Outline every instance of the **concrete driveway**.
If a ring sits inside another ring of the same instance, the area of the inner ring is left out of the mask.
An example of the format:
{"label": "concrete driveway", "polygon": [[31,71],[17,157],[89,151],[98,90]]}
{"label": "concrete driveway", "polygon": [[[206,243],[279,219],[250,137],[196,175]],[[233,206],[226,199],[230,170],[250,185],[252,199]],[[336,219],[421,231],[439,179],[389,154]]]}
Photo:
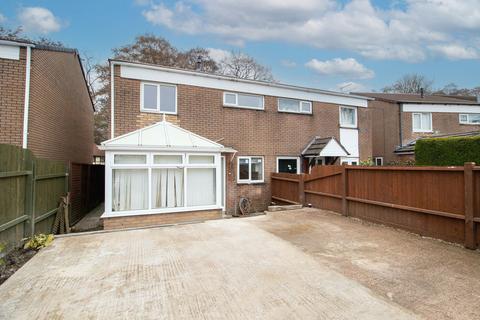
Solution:
{"label": "concrete driveway", "polygon": [[[443,281],[432,283],[435,279],[429,278],[407,283],[411,279],[398,276],[400,261],[389,261],[391,254],[387,239],[394,235],[407,242],[407,248],[414,247],[411,243],[428,243],[427,247],[439,247],[443,256],[436,259],[468,257],[460,263],[477,263],[460,270],[458,274],[477,268],[480,263],[480,255],[461,248],[382,227],[366,225],[353,220],[312,209],[304,209],[293,212],[272,214],[253,218],[224,220],[188,225],[57,238],[53,245],[43,250],[0,287],[0,319],[168,319],[413,319],[419,316],[438,320],[437,314],[463,316],[468,314],[473,318],[480,315],[473,304],[462,313],[447,313],[456,300],[478,292],[480,275],[476,272],[466,273],[460,282],[472,281],[469,286],[450,286],[456,281]],[[439,279],[452,276],[444,268],[429,270]],[[375,234],[368,240],[355,238],[355,233],[362,232],[368,237],[369,230]],[[426,298],[415,305],[401,295]],[[452,303],[442,298],[449,295],[455,298]],[[434,296],[438,301],[434,305],[428,296]],[[420,259],[423,268],[431,267]],[[429,312],[439,306],[440,312]],[[389,281],[384,285],[378,285],[385,279]],[[426,246],[417,246],[417,252]],[[390,291],[382,290],[386,285]]]}

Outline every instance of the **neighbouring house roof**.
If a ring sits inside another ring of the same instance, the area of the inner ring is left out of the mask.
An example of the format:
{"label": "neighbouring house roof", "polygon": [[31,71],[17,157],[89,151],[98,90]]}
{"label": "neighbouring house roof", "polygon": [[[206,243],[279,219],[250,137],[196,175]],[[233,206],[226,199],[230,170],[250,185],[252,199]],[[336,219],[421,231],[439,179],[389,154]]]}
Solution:
{"label": "neighbouring house roof", "polygon": [[398,146],[394,151],[394,153],[401,154],[413,154],[415,151],[415,146],[417,141],[422,139],[435,138],[457,137],[463,137],[476,136],[480,135],[480,131],[472,131],[468,132],[458,133],[432,135],[415,139],[411,141],[405,145],[401,146]]}
{"label": "neighbouring house roof", "polygon": [[471,105],[480,105],[480,102],[477,101],[476,97],[464,96],[433,95],[424,95],[423,97],[419,94],[411,94],[389,93],[374,93],[360,92],[355,94],[357,95],[369,97],[377,100],[381,100],[389,102],[401,103],[430,104],[448,104]]}
{"label": "neighbouring house roof", "polygon": [[109,140],[102,142],[100,149],[105,150],[153,150],[176,151],[220,152],[235,152],[235,150],[224,146],[220,144],[179,127],[167,121],[164,120],[150,126],[136,130]]}
{"label": "neighbouring house roof", "polygon": [[341,143],[337,141],[336,137],[329,137],[323,138],[316,136],[312,140],[302,152],[302,156],[307,157],[338,157],[351,155],[349,153]]}

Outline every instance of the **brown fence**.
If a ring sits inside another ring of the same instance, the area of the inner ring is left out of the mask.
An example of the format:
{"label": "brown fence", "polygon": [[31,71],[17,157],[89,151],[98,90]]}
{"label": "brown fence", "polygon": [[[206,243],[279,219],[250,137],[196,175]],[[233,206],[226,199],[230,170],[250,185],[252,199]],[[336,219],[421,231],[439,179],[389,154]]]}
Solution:
{"label": "brown fence", "polygon": [[71,189],[71,200],[72,206],[69,219],[71,226],[103,200],[104,180],[104,167],[84,164],[72,164],[70,168],[72,180],[68,181],[69,167],[63,162],[36,158],[31,151],[10,145],[0,144],[0,243],[6,243],[8,249],[18,246],[25,237],[40,233],[51,233],[60,197],[66,195]]}
{"label": "brown fence", "polygon": [[476,167],[472,164],[465,164],[465,167],[368,167],[346,166],[316,166],[310,174],[297,175],[272,173],[272,199],[279,202],[309,204],[318,208],[335,211],[343,214],[404,229],[423,235],[463,244],[469,248],[476,248],[480,242],[480,233],[476,229],[480,222],[480,167]]}

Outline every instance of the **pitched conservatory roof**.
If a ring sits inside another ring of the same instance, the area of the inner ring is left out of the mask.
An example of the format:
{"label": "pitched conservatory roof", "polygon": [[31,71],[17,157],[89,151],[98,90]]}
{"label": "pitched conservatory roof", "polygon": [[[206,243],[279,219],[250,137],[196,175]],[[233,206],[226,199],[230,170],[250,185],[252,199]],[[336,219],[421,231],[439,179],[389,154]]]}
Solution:
{"label": "pitched conservatory roof", "polygon": [[106,141],[102,143],[100,149],[107,150],[153,150],[176,151],[222,152],[236,152],[232,148],[227,148],[220,144],[179,127],[167,121],[164,120],[155,124],[117,137]]}
{"label": "pitched conservatory roof", "polygon": [[333,137],[329,137],[323,138],[319,137],[315,137],[307,146],[302,152],[302,156],[307,157],[333,157],[348,156],[349,154],[345,148]]}

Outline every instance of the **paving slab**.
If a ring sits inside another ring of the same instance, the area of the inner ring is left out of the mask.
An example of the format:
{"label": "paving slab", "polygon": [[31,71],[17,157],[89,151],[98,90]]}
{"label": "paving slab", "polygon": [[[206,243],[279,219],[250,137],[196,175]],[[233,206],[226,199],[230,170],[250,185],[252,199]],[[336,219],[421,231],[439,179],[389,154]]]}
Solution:
{"label": "paving slab", "polygon": [[51,247],[45,248],[0,287],[0,319],[416,319],[414,313],[321,262],[301,248],[263,229],[269,218],[257,217],[248,219],[231,219],[188,225],[57,238]]}

